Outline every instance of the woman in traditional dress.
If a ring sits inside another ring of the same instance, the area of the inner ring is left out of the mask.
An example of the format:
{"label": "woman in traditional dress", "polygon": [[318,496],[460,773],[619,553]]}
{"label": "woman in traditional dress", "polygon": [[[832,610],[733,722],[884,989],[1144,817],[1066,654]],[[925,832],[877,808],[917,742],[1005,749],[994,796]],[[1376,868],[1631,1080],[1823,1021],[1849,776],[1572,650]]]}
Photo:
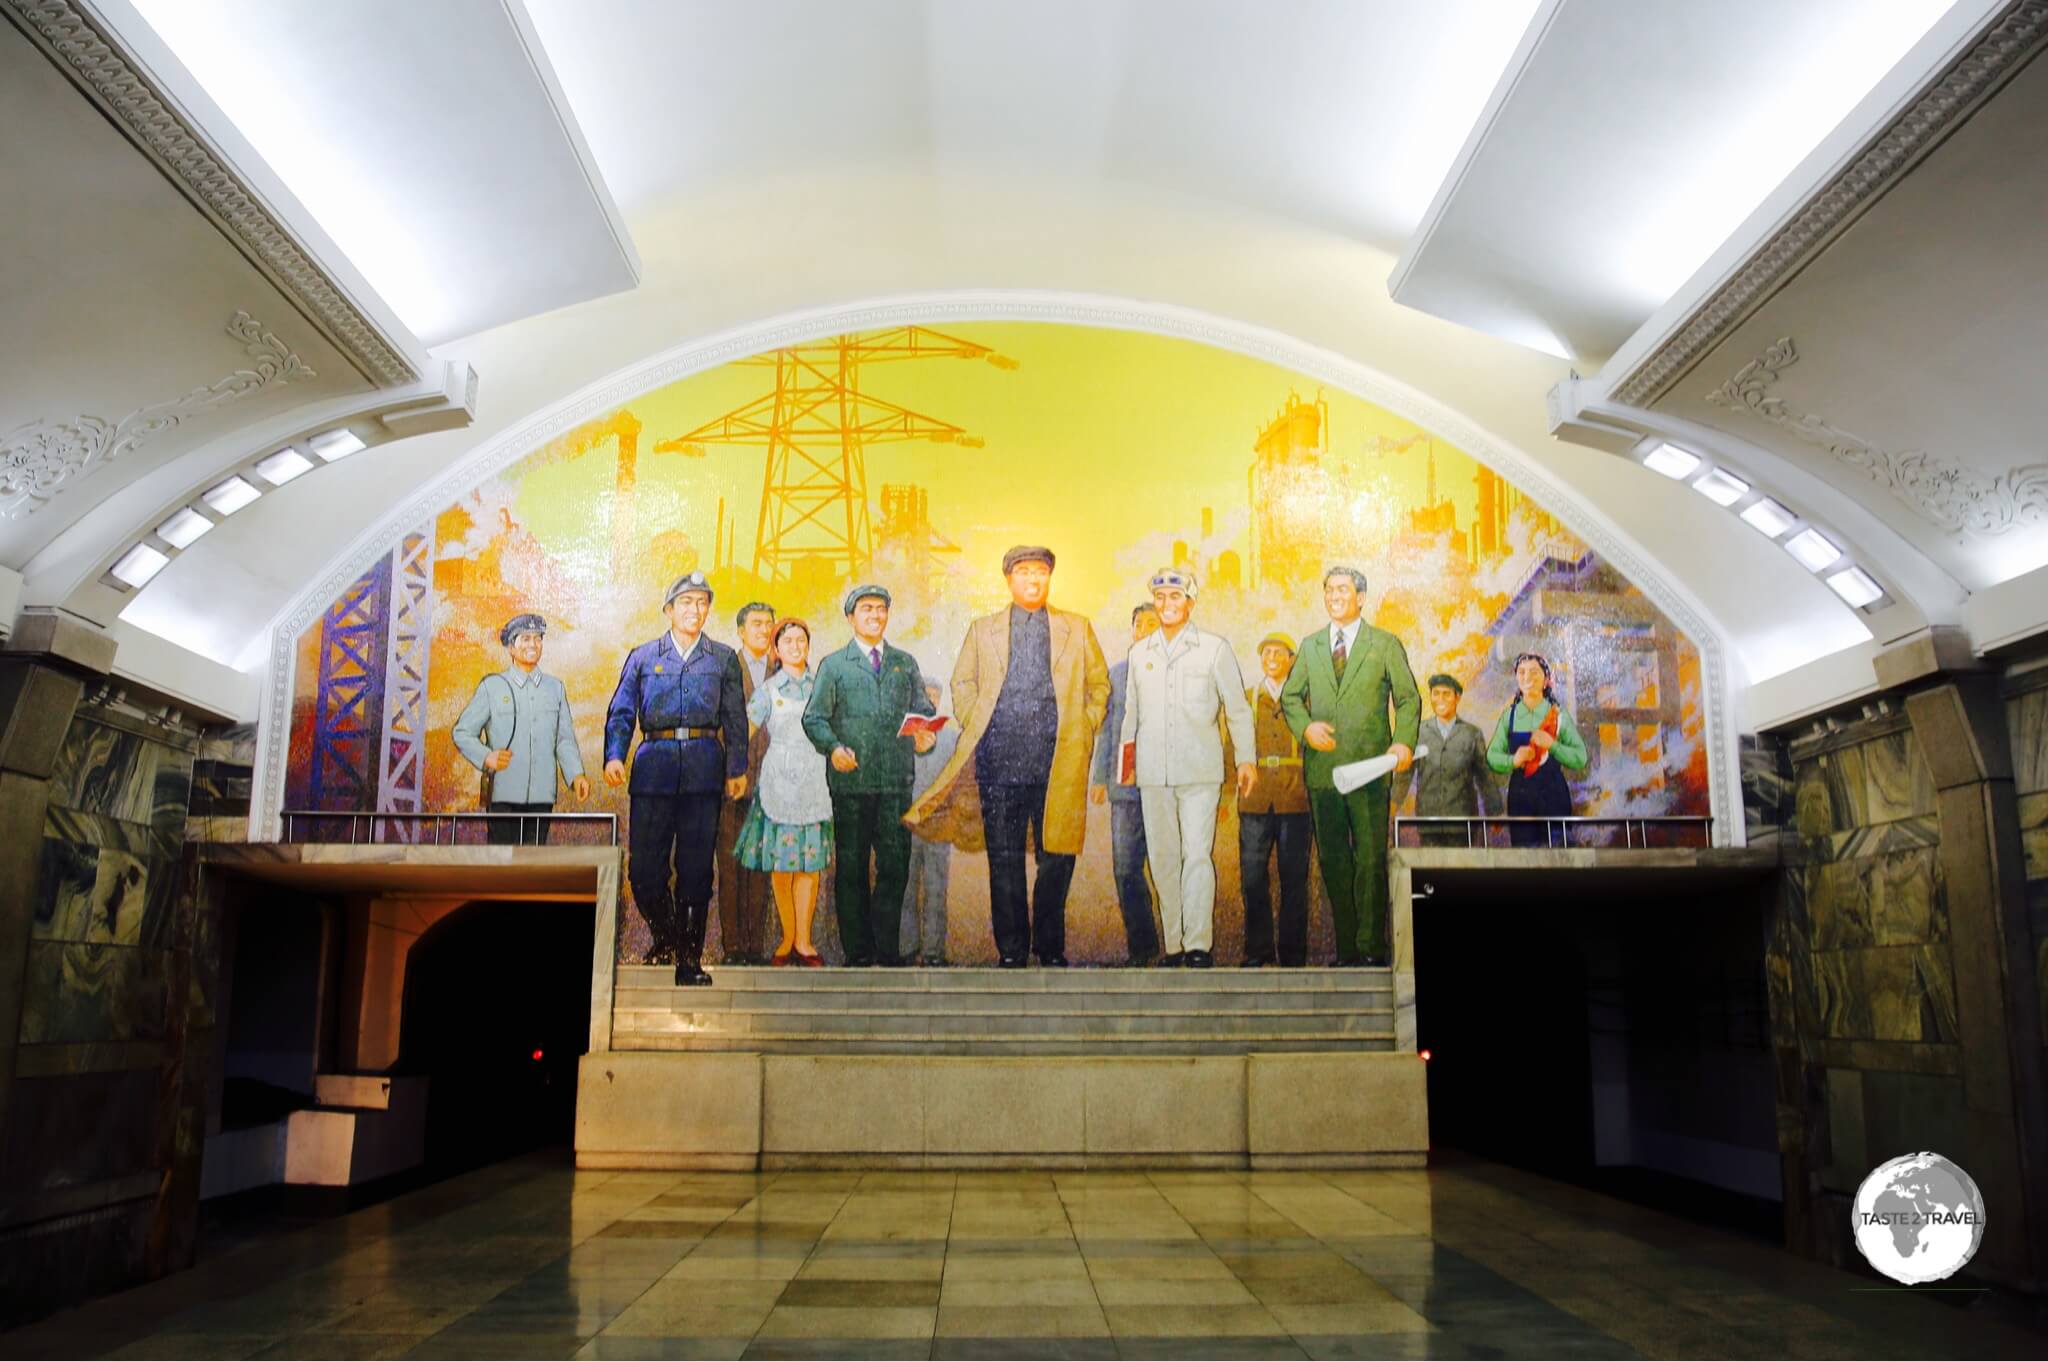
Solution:
{"label": "woman in traditional dress", "polygon": [[823,963],[810,938],[821,876],[833,856],[833,835],[826,760],[802,731],[802,718],[815,682],[808,664],[809,630],[804,621],[791,617],[778,622],[773,635],[767,673],[748,703],[748,720],[768,733],[768,746],[761,764],[757,796],[736,840],[735,854],[741,866],[769,874],[782,935],[771,964],[817,966]]}
{"label": "woman in traditional dress", "polygon": [[[1498,722],[1487,752],[1488,764],[1495,773],[1508,774],[1506,809],[1510,816],[1568,817],[1572,814],[1571,797],[1563,768],[1584,771],[1590,759],[1572,718],[1557,704],[1549,663],[1539,654],[1525,651],[1516,658],[1515,673],[1518,693]],[[1551,827],[1536,823],[1509,823],[1509,844],[1520,848],[1551,845]]]}

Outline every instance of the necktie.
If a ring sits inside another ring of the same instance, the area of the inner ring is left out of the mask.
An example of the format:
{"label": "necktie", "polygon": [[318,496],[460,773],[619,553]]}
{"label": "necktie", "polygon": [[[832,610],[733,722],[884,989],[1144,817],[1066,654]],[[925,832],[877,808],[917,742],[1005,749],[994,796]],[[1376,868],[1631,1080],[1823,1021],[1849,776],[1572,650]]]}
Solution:
{"label": "necktie", "polygon": [[870,649],[871,669],[874,675],[879,678],[882,672],[882,655],[879,646]]}
{"label": "necktie", "polygon": [[1332,660],[1335,676],[1341,682],[1346,668],[1347,654],[1344,635],[1340,632],[1337,636],[1335,644],[1332,650]]}

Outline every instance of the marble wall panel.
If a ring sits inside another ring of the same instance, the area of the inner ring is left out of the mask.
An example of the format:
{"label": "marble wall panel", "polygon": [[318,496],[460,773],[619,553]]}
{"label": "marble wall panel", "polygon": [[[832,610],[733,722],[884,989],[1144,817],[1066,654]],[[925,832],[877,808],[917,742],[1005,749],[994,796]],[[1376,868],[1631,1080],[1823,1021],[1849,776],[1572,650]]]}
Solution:
{"label": "marble wall panel", "polygon": [[151,823],[156,810],[156,769],[160,755],[169,755],[170,750],[136,735],[81,718],[73,723],[60,752],[51,783],[51,804],[137,823]]}
{"label": "marble wall panel", "polygon": [[1908,730],[1871,739],[1856,749],[1863,757],[1866,781],[1865,817],[1869,823],[1883,823],[1932,811],[1931,796],[1927,808],[1915,808],[1915,768],[1922,765],[1912,734]]}
{"label": "marble wall panel", "polygon": [[1939,911],[1941,888],[1938,856],[1934,848],[1918,848],[1881,855],[1862,862],[1870,868],[1864,879],[1870,899],[1870,925],[1877,945],[1919,944],[1947,939],[1946,913]]}
{"label": "marble wall panel", "polygon": [[0,1184],[14,1201],[42,1192],[107,1180],[154,1167],[159,1137],[158,1110],[160,1069],[148,1069],[17,1080],[6,1132],[8,1157],[0,1165]]}
{"label": "marble wall panel", "polygon": [[1752,844],[1779,833],[1795,814],[1795,796],[1792,767],[1784,746],[1777,741],[1746,734],[1739,738],[1739,768],[1747,840]]}
{"label": "marble wall panel", "polygon": [[2040,689],[2010,698],[2007,703],[2007,718],[2013,758],[2016,789],[2024,795],[2048,791],[2048,689]]}
{"label": "marble wall panel", "polygon": [[1807,904],[1811,946],[1817,950],[1836,950],[1873,944],[1875,940],[1871,919],[1871,862],[1865,859],[1823,862],[1806,868]]}
{"label": "marble wall panel", "polygon": [[1795,826],[1801,837],[1811,839],[1822,839],[1834,832],[1836,827],[1826,779],[1818,760],[1799,763],[1795,768],[1793,791]]}
{"label": "marble wall panel", "polygon": [[1826,789],[1834,831],[1844,831],[1867,826],[1873,821],[1869,815],[1869,783],[1863,743],[1820,755],[1816,760]]}
{"label": "marble wall panel", "polygon": [[1887,823],[1840,832],[1829,838],[1822,856],[1826,859],[1845,859],[1878,855],[1916,847],[1938,847],[1940,838],[1938,819],[1931,815],[1910,817]]}
{"label": "marble wall panel", "polygon": [[193,758],[191,754],[167,747],[157,747],[154,771],[150,820],[152,827],[182,842],[191,794]]}
{"label": "marble wall panel", "polygon": [[1920,993],[1920,1040],[1950,1044],[1959,1042],[1955,988],[1951,955],[1945,945],[1923,945],[1914,950],[1914,972]]}
{"label": "marble wall panel", "polygon": [[1920,1150],[1950,1151],[1972,1148],[1961,1080],[1955,1077],[1869,1070],[1863,1073],[1863,1114],[1867,1154],[1873,1164]]}
{"label": "marble wall panel", "polygon": [[2032,792],[2018,798],[2018,818],[2025,861],[2025,875],[2029,881],[2048,880],[2048,792]]}
{"label": "marble wall panel", "polygon": [[1953,987],[1947,972],[1946,952],[1926,947],[1885,947],[1864,949],[1815,952],[1814,965],[1821,1033],[1830,1038],[1952,1043],[1955,1037]]}
{"label": "marble wall panel", "polygon": [[166,952],[97,942],[36,941],[31,943],[20,1033],[22,1043],[65,1043],[159,1039],[166,1033]]}

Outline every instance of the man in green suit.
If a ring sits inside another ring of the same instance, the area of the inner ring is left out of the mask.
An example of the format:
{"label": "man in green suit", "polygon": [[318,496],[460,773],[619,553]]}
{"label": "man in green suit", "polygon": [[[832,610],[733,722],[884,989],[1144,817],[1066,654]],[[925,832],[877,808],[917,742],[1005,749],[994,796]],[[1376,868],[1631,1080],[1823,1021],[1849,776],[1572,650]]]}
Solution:
{"label": "man in green suit", "polygon": [[1362,620],[1361,613],[1368,582],[1363,572],[1343,566],[1330,568],[1322,585],[1330,626],[1306,636],[1282,690],[1281,708],[1291,729],[1304,746],[1304,769],[1320,865],[1333,908],[1338,966],[1386,966],[1390,958],[1386,861],[1390,813],[1390,779],[1379,779],[1347,795],[1336,791],[1331,773],[1338,766],[1391,752],[1397,757],[1397,772],[1409,769],[1417,739],[1422,700],[1400,640]]}
{"label": "man in green suit", "polygon": [[803,718],[804,732],[828,759],[836,862],[834,892],[846,965],[898,965],[899,926],[910,862],[910,832],[902,821],[912,799],[915,756],[933,748],[935,733],[898,736],[905,714],[935,715],[917,659],[883,641],[892,600],[886,588],[868,583],[851,589],[843,603],[855,638],[817,664],[814,688]]}

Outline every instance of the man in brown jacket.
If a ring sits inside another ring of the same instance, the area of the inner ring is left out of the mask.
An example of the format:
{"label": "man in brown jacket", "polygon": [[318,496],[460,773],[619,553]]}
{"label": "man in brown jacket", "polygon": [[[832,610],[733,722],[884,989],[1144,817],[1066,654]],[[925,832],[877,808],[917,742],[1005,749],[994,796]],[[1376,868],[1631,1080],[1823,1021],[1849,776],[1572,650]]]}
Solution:
{"label": "man in brown jacket", "polygon": [[[717,867],[717,897],[723,958],[727,964],[758,965],[767,963],[762,937],[770,909],[769,875],[740,866],[735,853],[737,837],[755,798],[768,736],[765,728],[750,728],[747,795],[722,804],[716,845]],[[772,606],[756,600],[741,607],[735,618],[743,697],[751,700],[754,689],[766,679],[769,639],[777,617]]]}
{"label": "man in brown jacket", "polygon": [[[1006,553],[1002,564],[1012,597],[1010,607],[972,622],[950,681],[961,736],[954,756],[904,819],[919,835],[970,851],[987,849],[992,923],[1000,964],[1021,969],[1032,952],[1044,966],[1065,967],[1065,901],[1085,833],[1088,777],[1095,735],[1103,720],[1110,690],[1107,663],[1087,618],[1048,606],[1054,554],[1044,547],[1018,546]],[[1027,891],[1024,861],[1027,842],[1035,839],[1036,879]]]}
{"label": "man in brown jacket", "polygon": [[[1307,958],[1308,876],[1311,824],[1300,749],[1280,707],[1281,688],[1295,660],[1294,640],[1276,631],[1260,642],[1261,681],[1246,692],[1253,709],[1258,778],[1250,794],[1239,798],[1240,875],[1244,908],[1244,966],[1304,966]],[[1280,913],[1276,956],[1268,860],[1277,851],[1280,876]]]}

